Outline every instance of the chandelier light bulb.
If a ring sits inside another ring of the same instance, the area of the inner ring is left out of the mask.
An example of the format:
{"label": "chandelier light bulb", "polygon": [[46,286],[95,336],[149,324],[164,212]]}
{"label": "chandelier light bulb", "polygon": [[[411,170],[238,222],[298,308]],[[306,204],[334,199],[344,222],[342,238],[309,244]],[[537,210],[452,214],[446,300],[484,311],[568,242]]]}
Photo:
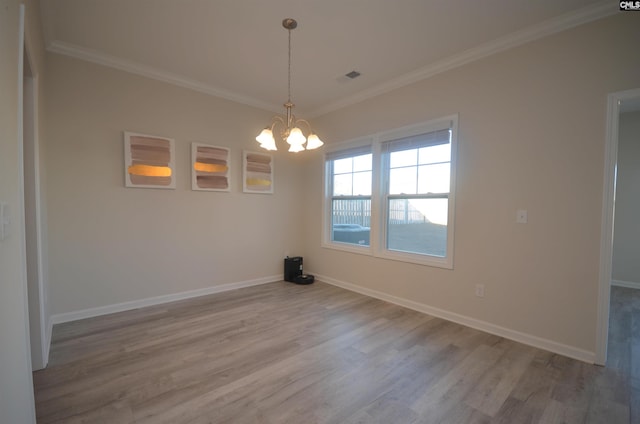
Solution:
{"label": "chandelier light bulb", "polygon": [[308,150],[312,150],[320,147],[324,144],[319,138],[316,134],[313,133],[309,135],[307,142],[306,149]]}
{"label": "chandelier light bulb", "polygon": [[267,150],[277,150],[274,137],[272,132],[269,128],[265,128],[256,138],[256,139],[260,144],[261,147]]}
{"label": "chandelier light bulb", "polygon": [[256,142],[257,141],[262,145],[269,143],[269,142],[274,140],[273,134],[271,130],[268,128],[264,128],[261,132],[256,138]]}
{"label": "chandelier light bulb", "polygon": [[274,138],[272,139],[266,143],[262,144],[261,147],[267,150],[273,151],[277,151],[277,149]]}
{"label": "chandelier light bulb", "polygon": [[302,146],[306,141],[306,139],[302,132],[298,127],[295,127],[290,130],[290,133],[286,140],[290,145],[297,145]]}
{"label": "chandelier light bulb", "polygon": [[288,151],[291,152],[298,153],[296,152],[304,151],[305,149],[302,144],[291,144],[291,145]]}

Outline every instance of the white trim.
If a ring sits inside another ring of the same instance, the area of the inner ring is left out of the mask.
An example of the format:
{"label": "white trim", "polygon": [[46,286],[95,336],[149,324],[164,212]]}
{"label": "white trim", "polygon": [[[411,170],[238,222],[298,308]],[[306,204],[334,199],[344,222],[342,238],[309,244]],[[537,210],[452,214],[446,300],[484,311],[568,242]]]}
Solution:
{"label": "white trim", "polygon": [[[23,77],[23,86],[31,88],[23,91],[23,105],[31,109],[32,118],[29,122],[23,118],[23,125],[32,125],[30,131],[32,135],[31,140],[25,139],[23,133],[23,144],[31,145],[25,152],[32,152],[32,158],[22,158],[30,161],[33,168],[23,170],[33,178],[33,188],[24,187],[26,193],[30,193],[33,197],[33,208],[35,229],[35,262],[36,270],[35,274],[37,287],[38,324],[39,332],[38,338],[39,346],[31,346],[32,350],[39,349],[39,356],[33,365],[35,370],[45,368],[48,361],[46,356],[45,335],[47,320],[45,312],[44,270],[43,251],[43,244],[41,190],[40,162],[38,136],[38,77],[34,72],[34,63],[31,57],[28,42],[25,46],[26,61],[31,67],[32,75]],[[25,201],[25,226],[26,222],[27,208]]]}
{"label": "white trim", "polygon": [[375,134],[377,144],[398,140],[397,139],[421,135],[427,133],[450,129],[457,124],[459,114],[456,113],[439,118],[431,119],[427,121],[408,125],[392,129],[379,132]]}
{"label": "white trim", "polygon": [[[332,212],[330,187],[332,183],[328,167],[327,154],[324,155],[323,170],[323,180],[324,184],[322,204],[323,215],[321,241],[321,247],[385,259],[447,269],[453,269],[454,244],[455,198],[455,187],[457,168],[457,139],[459,114],[453,114],[440,118],[432,119],[428,121],[380,132],[343,143],[338,143],[343,149],[335,148],[329,152],[347,150],[346,146],[355,147],[359,145],[365,145],[364,140],[372,140],[371,150],[372,158],[372,183],[370,229],[370,246],[360,246],[331,241],[331,218]],[[383,165],[384,160],[381,146],[385,142],[438,130],[450,127],[452,132],[451,139],[451,152],[450,163],[451,167],[450,182],[450,188],[448,199],[447,245],[445,258],[425,254],[395,251],[386,248],[387,207],[382,205],[386,199],[386,180],[388,172],[387,166]]]}
{"label": "white trim", "polygon": [[[323,170],[323,193],[322,204],[323,218],[321,228],[321,247],[369,256],[373,256],[373,242],[374,228],[370,227],[370,241],[369,246],[363,246],[347,243],[335,242],[331,240],[331,212],[332,204],[331,200],[332,194],[329,190],[332,185],[331,176],[328,171],[327,166],[327,154],[360,147],[371,146],[372,161],[375,156],[375,151],[376,145],[374,136],[369,135],[331,144],[324,152],[322,164]],[[373,222],[373,190],[375,190],[375,182],[373,181],[371,201],[372,203],[372,215],[369,221]],[[376,173],[375,167],[376,167],[375,161],[372,162],[372,176]]]}
{"label": "white trim", "polygon": [[195,80],[132,61],[105,54],[94,50],[61,41],[55,40],[47,45],[47,51],[64,55],[131,73],[210,95],[261,109],[276,112],[280,112],[280,107],[257,99],[239,94]]}
{"label": "white trim", "polygon": [[634,282],[618,280],[612,280],[611,283],[612,286],[622,287],[627,288],[636,289],[640,290],[640,282]]}
{"label": "white trim", "polygon": [[634,89],[609,94],[608,98],[603,179],[603,194],[601,218],[600,255],[599,267],[600,271],[599,276],[596,331],[596,352],[595,363],[601,365],[606,364],[608,335],[610,288],[612,271],[613,241],[614,215],[615,191],[618,144],[619,110],[619,103],[623,100],[640,97],[640,89]]}
{"label": "white trim", "polygon": [[[341,242],[330,241],[326,242],[321,242],[321,247],[335,250],[368,256],[373,256],[373,251],[371,246],[363,246]],[[372,229],[370,227],[370,245],[372,240],[371,233]],[[323,231],[323,236],[325,234]]]}
{"label": "white trim", "polygon": [[601,213],[600,267],[599,278],[596,329],[596,363],[602,365],[606,364],[608,333],[610,293],[610,282],[612,271],[613,231],[615,190],[618,136],[618,115],[619,111],[618,100],[610,93],[608,100],[603,179],[603,197]]}
{"label": "white trim", "polygon": [[[556,17],[446,58],[377,86],[311,111],[308,115],[313,118],[388,92],[431,77],[438,74],[550,35],[618,13],[619,9],[617,5],[609,1],[603,1]],[[43,19],[43,25],[47,51],[57,53],[150,78],[243,104],[278,113],[282,106],[269,103],[162,70],[55,39],[54,29],[47,19]],[[43,14],[51,7],[46,0],[43,4]]]}
{"label": "white trim", "polygon": [[54,325],[52,317],[48,317],[48,318],[46,330],[46,336],[44,343],[45,362],[45,368],[48,363],[52,338],[53,329],[53,325]]}
{"label": "white trim", "polygon": [[387,248],[388,217],[387,192],[388,179],[390,170],[388,163],[383,159],[383,155],[379,156],[380,161],[388,164],[381,166],[379,180],[381,184],[378,188],[377,194],[380,203],[378,205],[381,216],[377,221],[380,234],[376,240],[374,256],[385,259],[393,260],[446,269],[453,269],[454,259],[455,193],[456,189],[455,185],[457,170],[457,153],[458,114],[453,114],[445,117],[430,120],[420,124],[411,125],[384,132],[378,134],[377,141],[379,154],[382,143],[396,139],[422,134],[447,128],[451,130],[450,179],[450,186],[447,200],[448,208],[446,257],[441,257],[425,254],[396,251]]}
{"label": "white trim", "polygon": [[52,315],[51,320],[52,325],[83,319],[89,318],[156,305],[218,293],[248,287],[274,282],[283,280],[281,275],[275,275],[251,280],[212,286],[204,288],[171,294],[108,305]]}
{"label": "white trim", "polygon": [[43,251],[47,248],[44,243],[43,219],[42,214],[41,170],[40,150],[38,125],[39,119],[38,108],[39,110],[39,75],[35,74],[32,76],[33,83],[34,129],[33,127],[34,157],[35,189],[35,203],[36,225],[38,281],[40,317],[42,360],[42,368],[46,367],[48,363],[48,354],[49,350],[46,331],[49,319],[45,304],[48,304],[48,291],[44,289],[47,281],[47,276],[45,272],[47,268],[44,259]]}
{"label": "white trim", "polygon": [[594,352],[589,351],[525,333],[521,332],[463,315],[433,307],[425,304],[387,294],[383,292],[359,286],[315,273],[317,280],[368,296],[382,300],[404,307],[466,326],[515,341],[589,363],[593,363],[595,358]]}
{"label": "white trim", "polygon": [[495,40],[446,58],[367,90],[362,91],[356,94],[312,111],[308,114],[310,118],[317,117],[360,102],[431,77],[444,72],[470,63],[509,49],[514,48],[539,39],[590,22],[612,15],[620,11],[616,2],[604,1],[548,20],[513,33]]}
{"label": "white trim", "polygon": [[21,3],[19,6],[18,41],[18,77],[17,81],[18,87],[17,121],[18,126],[17,130],[19,183],[18,190],[19,199],[17,219],[18,223],[18,243],[20,247],[20,268],[19,283],[21,284],[23,292],[23,304],[26,356],[27,354],[26,366],[28,375],[27,380],[27,393],[23,394],[25,399],[29,400],[29,414],[30,422],[36,423],[35,400],[31,375],[32,371],[31,356],[29,313],[27,278],[26,245],[25,207],[24,186],[24,144],[23,140],[24,136],[23,118],[24,110],[23,88],[24,80],[25,22],[25,5]]}
{"label": "white trim", "polygon": [[[41,166],[39,142],[39,89],[40,79],[37,70],[37,63],[32,53],[32,44],[28,32],[24,33],[24,52],[27,56],[22,59],[28,62],[31,73],[27,80],[23,78],[23,87],[26,82],[30,81],[31,86],[32,124],[33,162],[34,192],[36,247],[36,259],[38,292],[39,324],[40,333],[39,337],[41,360],[37,369],[45,368],[48,362],[48,348],[46,340],[46,328],[48,321],[45,305],[48,301],[44,287],[45,279],[44,271],[46,267],[43,256],[43,249],[46,249],[43,242],[43,228],[41,193],[41,177],[40,170]],[[23,90],[22,100],[24,109],[24,88]],[[25,239],[25,252],[26,250],[26,237]],[[22,144],[24,145],[24,133]]]}
{"label": "white trim", "polygon": [[358,137],[353,139],[332,143],[324,149],[325,160],[328,153],[338,152],[349,149],[362,147],[369,146],[373,146],[374,142],[373,136],[366,136],[362,137]]}

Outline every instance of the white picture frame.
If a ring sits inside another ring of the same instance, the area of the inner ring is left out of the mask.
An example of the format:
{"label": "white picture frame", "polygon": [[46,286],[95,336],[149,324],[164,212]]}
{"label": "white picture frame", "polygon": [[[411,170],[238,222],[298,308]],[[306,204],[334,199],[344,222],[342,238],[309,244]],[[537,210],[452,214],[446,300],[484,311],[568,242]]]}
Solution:
{"label": "white picture frame", "polygon": [[247,193],[270,194],[274,194],[274,164],[273,155],[265,153],[243,150],[243,192]]}
{"label": "white picture frame", "polygon": [[175,143],[173,139],[169,138],[139,133],[124,131],[124,165],[125,187],[134,188],[176,189],[175,163]]}
{"label": "white picture frame", "polygon": [[231,188],[231,175],[230,168],[231,149],[225,147],[193,142],[191,145],[191,180],[192,190],[199,191],[207,191],[230,192]]}

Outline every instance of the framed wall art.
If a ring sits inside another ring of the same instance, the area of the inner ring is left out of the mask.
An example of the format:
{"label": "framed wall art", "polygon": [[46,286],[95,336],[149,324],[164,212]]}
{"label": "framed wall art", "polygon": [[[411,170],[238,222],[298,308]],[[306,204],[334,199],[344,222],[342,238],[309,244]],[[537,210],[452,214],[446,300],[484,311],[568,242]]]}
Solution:
{"label": "framed wall art", "polygon": [[175,189],[176,185],[175,172],[175,147],[173,139],[124,131],[125,187]]}
{"label": "framed wall art", "polygon": [[247,151],[243,151],[243,191],[246,193],[258,193],[269,194],[273,193],[274,187],[274,170],[273,157],[269,154]]}
{"label": "framed wall art", "polygon": [[191,155],[192,159],[192,166],[191,170],[192,178],[192,190],[215,191],[222,191],[226,192],[230,191],[230,148],[222,147],[198,143],[192,143]]}

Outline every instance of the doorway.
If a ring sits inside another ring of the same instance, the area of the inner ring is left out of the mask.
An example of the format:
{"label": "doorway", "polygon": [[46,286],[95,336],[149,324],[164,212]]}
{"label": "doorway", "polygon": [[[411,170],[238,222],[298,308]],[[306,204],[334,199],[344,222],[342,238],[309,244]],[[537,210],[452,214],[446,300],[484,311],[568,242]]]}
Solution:
{"label": "doorway", "polygon": [[607,126],[604,172],[603,201],[601,231],[600,264],[598,310],[596,344],[596,363],[604,366],[607,361],[607,351],[609,336],[609,327],[611,292],[611,286],[613,271],[613,255],[616,185],[618,166],[619,138],[620,134],[620,114],[636,110],[640,111],[640,89],[634,89],[609,94],[608,99]]}

